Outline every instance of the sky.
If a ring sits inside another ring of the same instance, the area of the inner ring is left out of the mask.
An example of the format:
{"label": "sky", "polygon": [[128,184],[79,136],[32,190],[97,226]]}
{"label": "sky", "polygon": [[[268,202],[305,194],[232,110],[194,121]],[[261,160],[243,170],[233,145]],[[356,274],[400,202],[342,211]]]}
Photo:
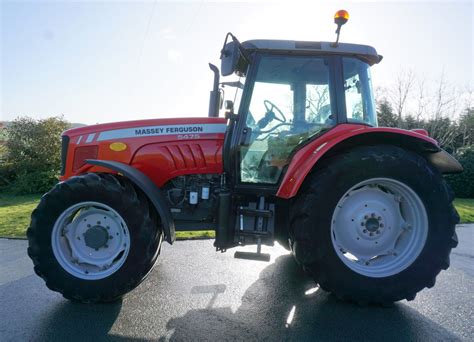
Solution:
{"label": "sky", "polygon": [[207,62],[219,64],[219,54],[226,33],[231,31],[242,41],[250,39],[279,39],[331,41],[335,38],[333,16],[338,9],[346,9],[350,15],[349,22],[342,28],[341,41],[373,45],[384,57],[383,61],[371,69],[375,87],[391,87],[400,72],[410,70],[433,83],[442,73],[448,83],[460,89],[473,88],[473,1],[401,2],[336,1],[230,2],[188,1],[184,2],[144,1],[14,1],[0,0],[1,39],[0,52],[0,120],[11,120],[19,116],[27,115],[36,118],[63,115],[67,121],[88,124],[151,118],[207,116],[212,77]]}

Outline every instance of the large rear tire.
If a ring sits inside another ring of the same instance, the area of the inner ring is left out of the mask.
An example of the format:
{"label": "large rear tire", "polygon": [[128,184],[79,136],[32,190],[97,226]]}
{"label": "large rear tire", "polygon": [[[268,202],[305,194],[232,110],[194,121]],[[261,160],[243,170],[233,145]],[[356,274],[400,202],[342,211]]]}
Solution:
{"label": "large rear tire", "polygon": [[29,242],[28,253],[34,264],[34,271],[45,280],[47,287],[54,291],[62,293],[65,298],[82,302],[108,302],[116,300],[140,284],[152,269],[159,254],[163,235],[157,215],[144,194],[125,178],[108,174],[85,174],[58,184],[42,198],[37,208],[33,211],[31,223],[27,233]]}
{"label": "large rear tire", "polygon": [[441,270],[449,268],[449,256],[451,249],[457,245],[455,226],[459,218],[452,204],[454,195],[439,172],[420,155],[397,147],[383,146],[358,147],[325,160],[315,172],[309,175],[292,206],[290,218],[290,229],[292,252],[298,262],[311,274],[322,289],[335,294],[338,298],[365,304],[386,304],[403,299],[412,300],[421,289],[434,286],[436,276]]}

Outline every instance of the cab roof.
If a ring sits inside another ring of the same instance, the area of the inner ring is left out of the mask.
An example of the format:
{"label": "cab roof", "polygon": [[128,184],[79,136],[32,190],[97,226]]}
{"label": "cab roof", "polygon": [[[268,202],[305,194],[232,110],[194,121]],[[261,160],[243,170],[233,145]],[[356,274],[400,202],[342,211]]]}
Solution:
{"label": "cab roof", "polygon": [[243,48],[252,51],[259,50],[257,51],[295,53],[320,54],[334,54],[358,57],[371,65],[379,63],[383,57],[377,54],[377,51],[373,47],[366,45],[343,43],[338,43],[337,47],[333,46],[333,42],[300,41],[286,40],[250,40],[242,43]]}

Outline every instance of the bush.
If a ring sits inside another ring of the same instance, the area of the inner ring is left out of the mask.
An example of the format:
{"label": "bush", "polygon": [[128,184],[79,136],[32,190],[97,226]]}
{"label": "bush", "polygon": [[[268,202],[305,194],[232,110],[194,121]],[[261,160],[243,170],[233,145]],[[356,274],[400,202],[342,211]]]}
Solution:
{"label": "bush", "polygon": [[15,120],[8,125],[6,129],[6,136],[5,151],[2,158],[4,159],[0,167],[0,190],[16,194],[42,193],[47,191],[57,182],[60,169],[60,165],[61,133],[70,126],[63,118],[54,117],[41,120],[37,120],[27,117],[22,117]]}
{"label": "bush", "polygon": [[462,165],[465,171],[459,174],[446,175],[446,178],[452,187],[457,197],[468,198],[474,198],[474,145],[472,145],[467,147],[459,149],[456,155],[456,157]]}

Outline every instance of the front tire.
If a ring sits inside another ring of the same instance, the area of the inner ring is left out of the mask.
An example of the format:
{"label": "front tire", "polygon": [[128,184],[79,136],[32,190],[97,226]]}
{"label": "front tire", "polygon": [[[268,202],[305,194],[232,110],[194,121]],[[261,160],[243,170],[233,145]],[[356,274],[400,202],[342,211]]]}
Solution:
{"label": "front tire", "polygon": [[420,155],[392,146],[357,147],[357,148],[325,160],[315,173],[310,175],[292,206],[291,217],[291,229],[292,251],[296,259],[313,277],[322,289],[334,293],[338,298],[365,304],[371,303],[386,304],[403,299],[412,300],[421,289],[434,286],[436,276],[441,270],[449,268],[449,253],[457,245],[455,226],[459,218],[452,204],[453,194],[439,172],[435,169]]}
{"label": "front tire", "polygon": [[45,280],[47,286],[52,290],[62,293],[65,298],[83,302],[108,302],[116,300],[140,284],[150,272],[158,257],[163,236],[158,217],[144,194],[125,178],[108,174],[85,174],[58,184],[49,192],[43,196],[37,208],[33,211],[31,223],[27,233],[29,242],[28,253],[34,264],[34,271]]}

